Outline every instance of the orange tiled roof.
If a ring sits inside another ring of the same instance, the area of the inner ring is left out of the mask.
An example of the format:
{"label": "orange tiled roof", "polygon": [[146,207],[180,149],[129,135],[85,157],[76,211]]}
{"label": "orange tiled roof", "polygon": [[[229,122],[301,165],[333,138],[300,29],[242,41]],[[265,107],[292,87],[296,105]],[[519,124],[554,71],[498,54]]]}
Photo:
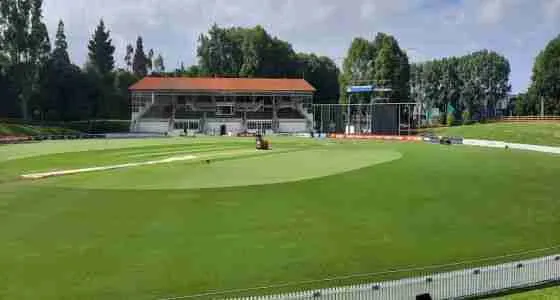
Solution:
{"label": "orange tiled roof", "polygon": [[141,80],[130,87],[130,91],[156,91],[160,90],[171,91],[208,91],[225,92],[289,92],[316,92],[315,88],[303,79],[275,79],[253,78],[188,78],[184,77],[178,78],[172,78],[146,77]]}

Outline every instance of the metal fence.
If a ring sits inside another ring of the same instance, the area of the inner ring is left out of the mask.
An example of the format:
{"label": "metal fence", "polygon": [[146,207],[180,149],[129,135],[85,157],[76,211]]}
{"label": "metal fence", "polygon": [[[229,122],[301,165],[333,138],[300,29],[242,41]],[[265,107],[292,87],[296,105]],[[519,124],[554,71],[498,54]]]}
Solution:
{"label": "metal fence", "polygon": [[418,104],[414,103],[375,103],[371,104],[316,104],[312,105],[313,120],[313,127],[314,131],[322,133],[374,134],[399,135],[410,135],[415,128],[417,128],[421,121],[418,112]]}
{"label": "metal fence", "polygon": [[259,297],[237,298],[250,300],[255,299],[269,300],[278,299],[416,299],[454,299],[469,298],[485,296],[514,289],[527,288],[560,280],[560,255],[497,265],[436,274],[413,278],[340,287]]}
{"label": "metal fence", "polygon": [[414,267],[369,274],[359,274],[293,283],[289,283],[262,287],[208,293],[196,295],[162,298],[167,300],[184,299],[228,299],[251,300],[304,299],[332,300],[337,299],[374,299],[378,300],[423,299],[468,299],[482,297],[554,283],[560,283],[560,254],[543,256],[531,259],[520,259],[546,253],[557,252],[560,247],[521,252],[512,255],[426,267]]}
{"label": "metal fence", "polygon": [[560,116],[510,116],[499,119],[499,121],[510,122],[533,122],[537,121],[552,122],[560,122]]}

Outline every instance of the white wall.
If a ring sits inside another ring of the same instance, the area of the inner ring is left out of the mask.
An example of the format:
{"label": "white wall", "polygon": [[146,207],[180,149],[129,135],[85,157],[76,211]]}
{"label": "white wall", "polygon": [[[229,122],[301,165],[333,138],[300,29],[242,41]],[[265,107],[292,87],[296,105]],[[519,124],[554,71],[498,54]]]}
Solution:
{"label": "white wall", "polygon": [[239,120],[223,120],[223,122],[218,120],[209,120],[206,125],[205,129],[208,134],[210,134],[215,131],[215,134],[220,134],[221,126],[226,124],[226,128],[227,132],[231,132],[235,134],[238,133],[242,132],[243,130],[242,122]]}
{"label": "white wall", "polygon": [[142,120],[137,121],[139,122],[135,130],[135,132],[153,133],[163,133],[168,131],[169,127],[169,123],[167,120],[163,121],[156,121]]}
{"label": "white wall", "polygon": [[[241,120],[225,120],[221,121],[217,120],[209,120],[206,125],[205,131],[210,134],[213,132],[219,134],[222,125],[226,125],[227,132],[231,132],[235,134],[243,131],[244,129]],[[168,120],[144,120],[140,119],[138,124],[136,127],[135,132],[155,133],[163,133],[168,131],[168,127],[169,125]],[[286,133],[297,133],[308,132],[307,124],[305,120],[280,120],[279,127],[279,132]]]}
{"label": "white wall", "polygon": [[295,133],[308,132],[307,123],[305,120],[280,120],[279,123],[279,132],[284,133]]}

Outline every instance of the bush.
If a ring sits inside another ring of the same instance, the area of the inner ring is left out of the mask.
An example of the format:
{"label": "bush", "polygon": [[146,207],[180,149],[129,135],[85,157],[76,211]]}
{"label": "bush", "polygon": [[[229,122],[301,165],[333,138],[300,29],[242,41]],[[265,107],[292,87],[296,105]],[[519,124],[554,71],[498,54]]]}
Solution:
{"label": "bush", "polygon": [[470,116],[470,112],[468,111],[464,111],[462,114],[462,121],[463,125],[467,125],[472,124]]}
{"label": "bush", "polygon": [[446,125],[450,127],[455,125],[455,118],[453,114],[448,114],[447,116]]}
{"label": "bush", "polygon": [[93,134],[116,133],[120,133],[129,132],[130,128],[130,121],[124,121],[102,120],[97,120],[93,121],[86,121],[72,122],[67,124],[67,127],[81,132]]}
{"label": "bush", "polygon": [[50,135],[59,135],[76,134],[80,132],[62,127],[43,126],[23,124],[0,123],[0,136],[27,136]]}
{"label": "bush", "polygon": [[447,123],[447,115],[443,114],[440,114],[439,119],[439,124],[444,125],[448,124]]}

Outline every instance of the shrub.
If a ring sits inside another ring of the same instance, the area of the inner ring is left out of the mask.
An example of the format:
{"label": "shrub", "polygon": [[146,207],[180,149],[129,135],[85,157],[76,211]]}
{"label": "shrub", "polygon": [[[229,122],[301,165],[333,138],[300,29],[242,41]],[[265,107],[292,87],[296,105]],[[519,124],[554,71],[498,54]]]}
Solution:
{"label": "shrub", "polygon": [[444,125],[448,124],[447,123],[447,116],[444,114],[440,114],[439,119],[439,124]]}
{"label": "shrub", "polygon": [[19,136],[27,136],[50,135],[57,135],[76,134],[80,132],[66,128],[60,127],[53,127],[34,125],[22,124],[18,124],[0,123],[0,136],[8,136],[12,135]]}
{"label": "shrub", "polygon": [[450,127],[455,125],[455,118],[453,114],[448,114],[447,116],[446,125]]}
{"label": "shrub", "polygon": [[471,120],[470,116],[470,112],[468,111],[464,111],[462,114],[462,119],[463,125],[468,125],[472,123]]}
{"label": "shrub", "polygon": [[94,120],[90,121],[81,121],[68,123],[68,127],[75,130],[86,133],[96,134],[113,133],[119,133],[128,132],[130,125],[130,121],[124,121],[102,120]]}

